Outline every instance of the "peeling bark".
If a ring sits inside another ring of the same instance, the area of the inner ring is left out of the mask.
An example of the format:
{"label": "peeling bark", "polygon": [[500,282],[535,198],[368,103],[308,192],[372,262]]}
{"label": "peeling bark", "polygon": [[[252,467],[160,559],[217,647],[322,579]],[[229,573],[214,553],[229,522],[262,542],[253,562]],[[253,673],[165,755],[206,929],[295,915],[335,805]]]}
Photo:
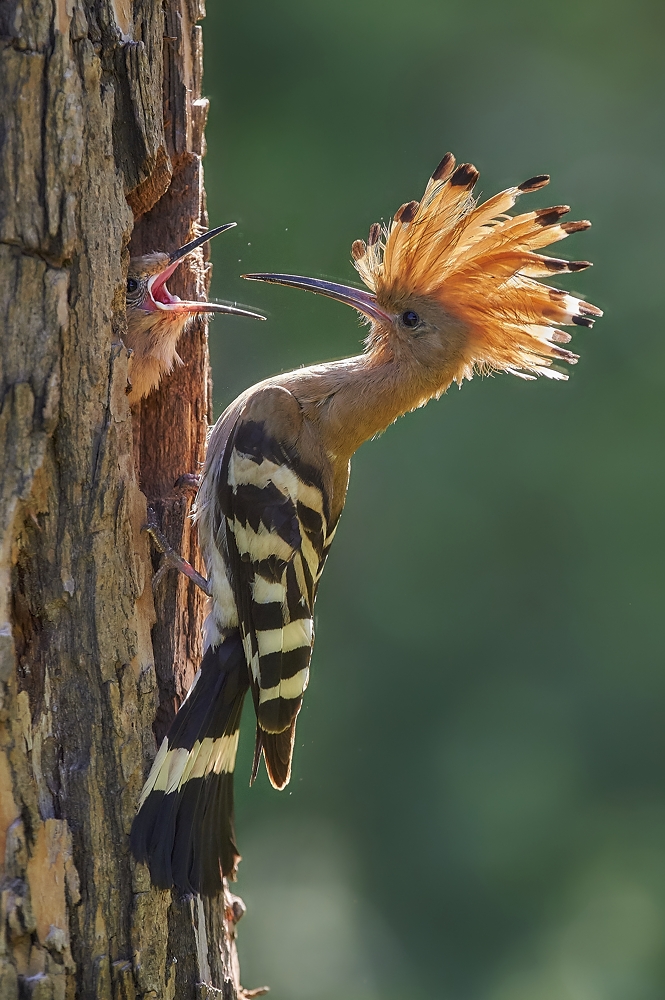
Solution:
{"label": "peeling bark", "polygon": [[[129,253],[174,248],[193,236],[196,223],[207,224],[201,162],[207,102],[200,98],[203,5],[195,0],[133,0],[5,0],[0,11],[0,316],[6,317],[0,358],[0,998],[180,998],[239,995],[233,900],[182,900],[151,886],[147,869],[133,863],[127,838],[141,786],[157,745],[193,677],[200,654],[201,597],[185,579],[169,572],[152,595],[153,560],[143,526],[150,503],[174,547],[201,564],[189,517],[193,490],[173,487],[180,476],[200,469],[211,411],[206,329],[203,323],[194,324],[178,345],[184,364],[132,415],[126,400],[127,354],[123,344],[125,275]],[[202,260],[178,270],[172,289],[191,299],[208,289],[209,269]]]}

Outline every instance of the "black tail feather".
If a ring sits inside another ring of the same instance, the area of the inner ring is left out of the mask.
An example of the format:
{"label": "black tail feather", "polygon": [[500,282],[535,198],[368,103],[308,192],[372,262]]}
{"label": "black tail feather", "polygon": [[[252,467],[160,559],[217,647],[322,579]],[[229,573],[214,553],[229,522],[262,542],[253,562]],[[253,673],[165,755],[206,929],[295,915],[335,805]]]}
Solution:
{"label": "black tail feather", "polygon": [[[278,790],[283,789],[290,779],[297,718],[293,718],[289,728],[279,733],[271,733],[261,730],[260,738],[270,783]],[[259,736],[257,731],[257,746],[259,741]]]}
{"label": "black tail feather", "polygon": [[[222,875],[233,878],[240,857],[235,842],[233,815],[233,769],[235,762],[235,736],[239,727],[242,704],[250,683],[240,636],[235,631],[220,645],[207,651],[203,659],[199,677],[179,711],[166,737],[167,747],[159,750],[163,760],[157,775],[151,774],[148,780],[152,785],[134,821],[130,837],[131,848],[137,860],[149,864],[153,884],[165,888],[174,885],[183,892],[214,896],[222,888]],[[188,765],[193,765],[190,776],[177,781]],[[204,740],[217,741],[213,754],[209,753],[212,742],[201,748]],[[193,759],[192,749],[199,755]],[[174,787],[167,787],[170,779]]]}
{"label": "black tail feather", "polygon": [[255,746],[251,773],[250,778],[250,787],[253,784],[257,777],[263,750],[263,731],[257,723],[256,731]]}

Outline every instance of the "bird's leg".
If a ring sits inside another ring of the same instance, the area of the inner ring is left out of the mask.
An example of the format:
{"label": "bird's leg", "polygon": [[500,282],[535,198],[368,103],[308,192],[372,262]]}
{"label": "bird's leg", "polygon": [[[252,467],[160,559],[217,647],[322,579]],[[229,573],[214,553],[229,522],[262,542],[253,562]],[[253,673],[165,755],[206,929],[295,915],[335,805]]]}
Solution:
{"label": "bird's leg", "polygon": [[148,507],[148,522],[142,527],[152,538],[156,546],[165,558],[153,578],[151,582],[154,590],[170,568],[176,568],[196,584],[208,596],[212,596],[209,583],[192,565],[173,549],[158,525],[153,510]]}

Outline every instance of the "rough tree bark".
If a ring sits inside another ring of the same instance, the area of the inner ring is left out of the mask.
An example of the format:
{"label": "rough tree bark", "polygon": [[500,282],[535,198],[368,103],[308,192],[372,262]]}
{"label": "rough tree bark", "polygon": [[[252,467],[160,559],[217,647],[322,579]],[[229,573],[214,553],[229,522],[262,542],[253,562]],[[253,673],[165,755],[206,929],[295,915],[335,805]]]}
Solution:
{"label": "rough tree bark", "polygon": [[[124,288],[128,254],[176,247],[195,235],[196,223],[206,223],[201,161],[207,104],[201,95],[203,0],[3,0],[0,11],[0,316],[6,319],[0,353],[0,860],[0,998],[235,998],[239,992],[232,901],[181,900],[151,887],[147,870],[131,860],[127,838],[140,789],[156,747],[191,680],[200,651],[201,598],[185,579],[169,572],[153,597],[151,553],[142,526],[152,504],[174,545],[196,563],[198,555],[188,516],[192,492],[172,486],[181,474],[198,471],[211,413],[206,330],[196,324],[179,344],[184,363],[132,418],[126,399],[127,353],[123,346]],[[202,256],[197,265],[179,269],[172,289],[191,298],[207,290],[208,270]]]}

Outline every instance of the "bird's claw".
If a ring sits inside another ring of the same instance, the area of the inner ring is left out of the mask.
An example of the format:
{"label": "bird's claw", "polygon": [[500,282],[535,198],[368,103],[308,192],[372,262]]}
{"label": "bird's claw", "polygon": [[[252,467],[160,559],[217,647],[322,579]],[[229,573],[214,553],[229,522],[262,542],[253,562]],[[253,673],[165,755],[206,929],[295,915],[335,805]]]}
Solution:
{"label": "bird's claw", "polygon": [[141,528],[149,534],[158,550],[163,554],[164,558],[159,568],[152,578],[152,585],[154,591],[157,587],[170,568],[175,568],[198,586],[207,596],[211,596],[210,583],[186,560],[171,546],[157,523],[153,510],[148,508],[148,522]]}
{"label": "bird's claw", "polygon": [[174,489],[185,490],[198,490],[201,478],[200,475],[193,473],[185,473],[178,477],[174,484]]}
{"label": "bird's claw", "polygon": [[225,916],[227,921],[236,924],[244,915],[246,911],[246,906],[243,900],[238,896],[230,892],[226,885],[225,898]]}

